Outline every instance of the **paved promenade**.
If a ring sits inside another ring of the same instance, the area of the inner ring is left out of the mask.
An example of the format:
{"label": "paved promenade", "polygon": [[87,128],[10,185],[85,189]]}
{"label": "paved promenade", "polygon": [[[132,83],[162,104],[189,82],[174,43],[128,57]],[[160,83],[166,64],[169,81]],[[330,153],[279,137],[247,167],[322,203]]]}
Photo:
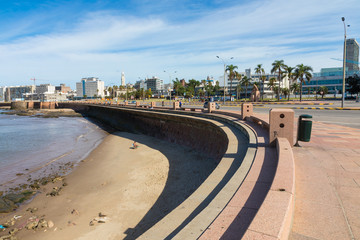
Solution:
{"label": "paved promenade", "polygon": [[360,239],[360,130],[336,125],[313,122],[313,128],[311,140],[309,143],[300,142],[301,148],[293,148],[295,160],[296,183],[295,206],[295,211],[291,235],[289,239],[297,240],[301,239]]}
{"label": "paved promenade", "polygon": [[[356,129],[348,127],[313,121],[312,133],[310,142],[299,142],[302,147],[294,147],[293,150],[295,161],[295,182],[296,186],[295,195],[295,210],[291,233],[289,237],[290,240],[299,240],[360,239],[360,129]],[[257,116],[268,121],[268,117],[264,114],[254,114]]]}

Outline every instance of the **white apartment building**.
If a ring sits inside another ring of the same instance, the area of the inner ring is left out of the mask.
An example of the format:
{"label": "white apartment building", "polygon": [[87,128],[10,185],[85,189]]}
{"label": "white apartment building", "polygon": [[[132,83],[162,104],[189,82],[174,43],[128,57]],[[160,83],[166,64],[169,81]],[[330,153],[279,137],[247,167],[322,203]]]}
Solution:
{"label": "white apartment building", "polygon": [[37,86],[36,87],[36,93],[39,94],[47,93],[51,94],[49,93],[54,93],[55,91],[55,86],[53,86],[50,84],[41,84]]}
{"label": "white apartment building", "polygon": [[5,100],[5,95],[6,87],[0,87],[0,102],[4,102]]}
{"label": "white apartment building", "polygon": [[104,97],[105,95],[105,91],[104,93],[105,88],[104,86],[104,82],[98,79],[98,78],[91,77],[89,78],[83,78],[82,77],[81,82],[77,82],[76,85],[77,97],[84,97],[85,95],[88,97]]}

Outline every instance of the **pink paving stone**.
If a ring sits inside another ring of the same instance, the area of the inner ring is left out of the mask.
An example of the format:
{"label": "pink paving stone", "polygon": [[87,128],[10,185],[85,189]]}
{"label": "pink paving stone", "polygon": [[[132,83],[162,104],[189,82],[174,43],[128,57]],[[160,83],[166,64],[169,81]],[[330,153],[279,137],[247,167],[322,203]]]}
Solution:
{"label": "pink paving stone", "polygon": [[275,237],[279,237],[280,231],[284,226],[286,216],[288,208],[290,205],[291,198],[291,194],[287,192],[276,191],[270,190],[266,198],[268,199],[262,205],[255,218],[248,229],[252,231],[263,233],[267,235]]}
{"label": "pink paving stone", "polygon": [[241,239],[241,236],[243,236],[251,222],[256,213],[256,210],[252,209],[243,208],[239,213],[237,208],[233,209],[233,208],[225,209],[229,211],[229,214],[225,214],[221,216],[217,225],[215,226],[211,226],[199,239],[203,240],[212,239]]}
{"label": "pink paving stone", "polygon": [[330,176],[329,178],[334,186],[338,186],[355,187],[359,187],[356,182],[354,178],[350,177],[351,178],[347,178],[339,176],[333,177],[335,176]]}
{"label": "pink paving stone", "polygon": [[345,209],[346,213],[349,223],[351,227],[352,234],[353,234],[355,239],[360,239],[360,225],[359,221],[360,211],[359,209],[353,209],[349,210]]}
{"label": "pink paving stone", "polygon": [[[295,212],[296,216],[293,223],[292,231],[299,234],[312,238],[319,239],[333,240],[346,239],[350,239],[347,225],[341,209],[340,207],[332,207],[328,205],[305,201],[300,200],[296,199],[296,206]],[[290,239],[294,239],[291,236]]]}
{"label": "pink paving stone", "polygon": [[[359,202],[360,196],[360,188],[356,187],[357,188],[342,186],[338,188],[336,188],[336,189],[339,195],[343,205],[345,209],[356,209],[360,210],[360,206]],[[359,222],[360,220],[360,215],[359,217]]]}
{"label": "pink paving stone", "polygon": [[241,239],[244,240],[276,240],[278,239],[272,236],[269,236],[265,234],[257,232],[251,231],[247,231],[243,238]]}

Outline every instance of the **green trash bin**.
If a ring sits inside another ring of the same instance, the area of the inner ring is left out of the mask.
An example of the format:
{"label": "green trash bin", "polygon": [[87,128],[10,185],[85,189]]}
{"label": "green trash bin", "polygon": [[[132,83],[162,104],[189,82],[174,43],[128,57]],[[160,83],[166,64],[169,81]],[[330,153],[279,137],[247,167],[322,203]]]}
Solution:
{"label": "green trash bin", "polygon": [[313,116],[306,114],[304,114],[299,116],[298,124],[298,128],[297,141],[295,145],[295,146],[299,146],[298,141],[309,142],[311,137],[312,123],[312,121],[310,120],[312,117]]}

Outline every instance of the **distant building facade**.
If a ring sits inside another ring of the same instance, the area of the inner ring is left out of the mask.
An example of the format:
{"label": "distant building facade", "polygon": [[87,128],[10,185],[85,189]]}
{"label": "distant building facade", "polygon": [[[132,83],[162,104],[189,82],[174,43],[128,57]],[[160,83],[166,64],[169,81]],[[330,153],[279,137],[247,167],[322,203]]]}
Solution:
{"label": "distant building facade", "polygon": [[50,93],[55,93],[55,86],[54,86],[50,84],[41,84],[37,86],[36,87],[36,92],[37,94]]}
{"label": "distant building facade", "polygon": [[[343,75],[343,68],[341,67],[338,67],[334,68],[322,68],[320,72],[321,73],[314,73],[312,78],[308,83],[307,80],[303,86],[303,91],[306,92],[312,92],[317,91],[320,86],[324,86],[328,88],[329,95],[330,94],[334,94],[341,93],[342,89]],[[351,76],[355,74],[360,74],[360,71],[354,71],[356,70],[350,71],[346,68],[346,77]]]}
{"label": "distant building facade", "polygon": [[60,86],[56,86],[55,89],[56,92],[64,93],[68,93],[72,91],[72,89],[64,84],[60,84]]}
{"label": "distant building facade", "polygon": [[105,95],[104,91],[105,87],[104,86],[104,82],[98,79],[98,78],[91,77],[89,78],[82,78],[81,81],[76,83],[77,98],[78,97],[84,97],[85,95],[88,97],[104,97]]}
{"label": "distant building facade", "polygon": [[164,89],[163,80],[160,79],[156,77],[151,77],[153,78],[148,78],[145,80],[147,87],[147,89],[151,89],[152,93],[156,95],[159,95],[164,93]]}
{"label": "distant building facade", "polygon": [[137,80],[134,86],[135,89],[138,90],[142,90],[140,89],[147,90],[147,85],[145,81],[146,80],[139,80],[138,82]]}
{"label": "distant building facade", "polygon": [[14,86],[6,87],[5,91],[4,92],[5,97],[4,98],[5,101],[17,101],[26,99],[28,96],[32,96],[35,92],[35,86],[33,85],[29,85],[27,86]]}
{"label": "distant building facade", "polygon": [[348,70],[349,71],[359,71],[359,45],[356,39],[347,39],[346,42],[346,67]]}
{"label": "distant building facade", "polygon": [[126,84],[125,79],[125,75],[123,71],[121,74],[121,86],[125,86]]}

